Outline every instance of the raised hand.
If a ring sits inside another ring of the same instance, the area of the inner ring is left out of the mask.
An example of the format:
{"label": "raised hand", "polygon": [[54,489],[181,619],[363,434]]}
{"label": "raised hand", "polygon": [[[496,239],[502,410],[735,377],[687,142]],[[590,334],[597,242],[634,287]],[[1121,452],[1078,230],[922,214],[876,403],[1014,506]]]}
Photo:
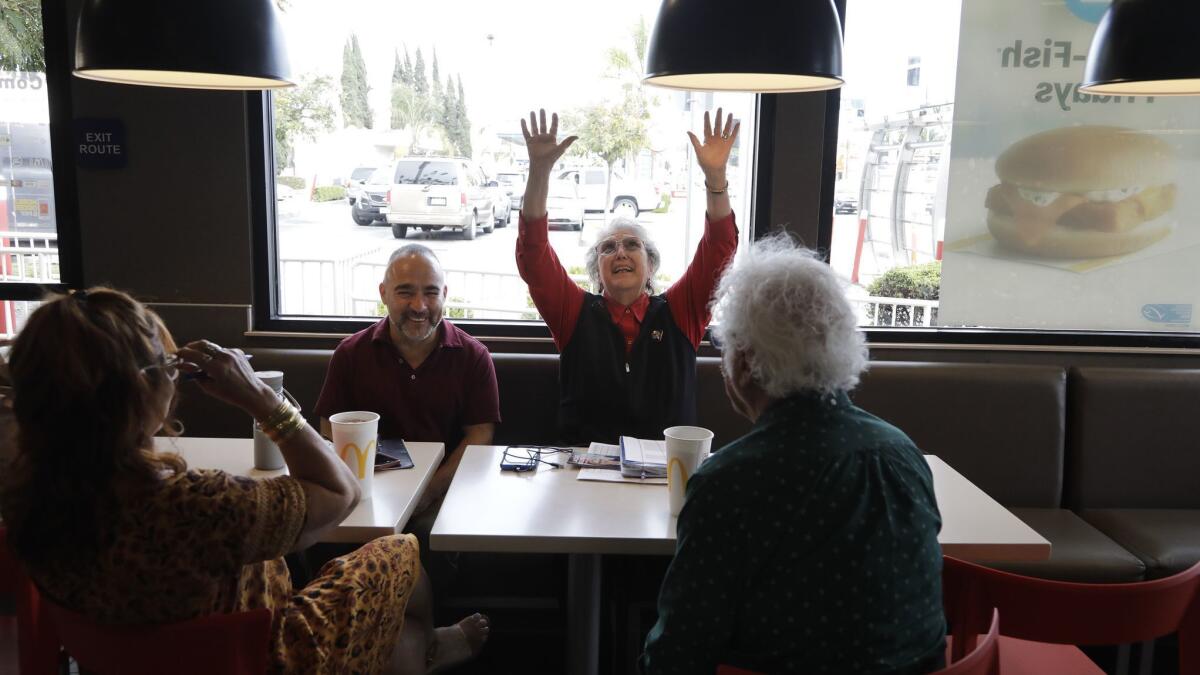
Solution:
{"label": "raised hand", "polygon": [[740,122],[735,122],[732,115],[723,116],[722,108],[718,108],[714,125],[710,119],[710,114],[706,111],[704,117],[704,139],[702,143],[693,132],[688,132],[699,165],[711,184],[713,179],[720,179],[723,183],[728,158],[740,128]]}
{"label": "raised hand", "polygon": [[556,113],[551,116],[551,124],[547,128],[545,109],[540,109],[540,119],[534,112],[530,112],[528,123],[522,118],[521,126],[527,148],[531,171],[542,170],[549,172],[557,161],[576,140],[576,136],[568,137],[559,144],[557,138],[559,121]]}

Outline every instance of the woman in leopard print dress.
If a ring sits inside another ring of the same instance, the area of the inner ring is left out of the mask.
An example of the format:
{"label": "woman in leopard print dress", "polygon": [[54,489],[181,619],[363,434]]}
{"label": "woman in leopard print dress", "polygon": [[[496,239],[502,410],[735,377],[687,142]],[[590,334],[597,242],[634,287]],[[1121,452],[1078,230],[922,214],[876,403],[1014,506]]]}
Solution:
{"label": "woman in leopard print dress", "polygon": [[103,623],[130,624],[176,622],[214,613],[269,608],[274,612],[270,660],[274,672],[331,673],[425,672],[443,642],[467,637],[468,653],[477,649],[488,629],[482,616],[469,617],[451,633],[433,629],[429,586],[420,567],[416,539],[410,535],[385,536],[325,565],[308,587],[294,590],[281,555],[310,546],[321,529],[341,521],[358,502],[359,490],[352,474],[299,416],[279,443],[291,474],[261,481],[210,470],[190,470],[179,455],[155,453],[152,438],[172,417],[179,371],[197,373],[201,389],[265,421],[277,419],[287,406],[254,375],[242,353],[199,340],[178,350],[158,316],[125,294],[102,288],[49,299],[31,316],[12,348],[10,368],[18,433],[16,458],[5,473],[0,503],[10,543],[42,591],[56,602]]}

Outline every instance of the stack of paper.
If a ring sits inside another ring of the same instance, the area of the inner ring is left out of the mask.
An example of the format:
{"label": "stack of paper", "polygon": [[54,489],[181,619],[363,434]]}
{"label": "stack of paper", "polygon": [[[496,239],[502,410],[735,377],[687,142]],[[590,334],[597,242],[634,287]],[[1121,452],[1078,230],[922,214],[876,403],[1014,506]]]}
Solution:
{"label": "stack of paper", "polygon": [[620,448],[616,445],[592,442],[587,452],[577,453],[572,453],[568,460],[569,463],[583,467],[588,467],[600,469],[620,469]]}
{"label": "stack of paper", "polygon": [[648,440],[622,436],[620,440],[620,456],[621,472],[623,476],[638,478],[665,478],[667,474],[665,440]]}

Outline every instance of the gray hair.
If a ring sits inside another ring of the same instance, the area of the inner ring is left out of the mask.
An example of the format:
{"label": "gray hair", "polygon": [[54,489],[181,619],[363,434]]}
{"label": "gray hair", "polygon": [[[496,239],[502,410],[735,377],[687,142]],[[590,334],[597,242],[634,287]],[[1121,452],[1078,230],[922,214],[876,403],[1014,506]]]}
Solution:
{"label": "gray hair", "polygon": [[815,252],[797,245],[785,232],[758,240],[723,274],[712,305],[716,321],[713,330],[721,342],[727,373],[735,353],[743,354],[754,381],[772,398],[782,398],[804,390],[828,393],[853,389],[867,365],[867,350],[862,333],[857,329],[857,317],[836,274]]}
{"label": "gray hair", "polygon": [[402,258],[417,255],[423,256],[434,263],[434,268],[441,272],[441,268],[440,261],[432,249],[424,245],[416,243],[412,243],[403,246],[393,251],[388,260],[385,270],[384,279],[386,280],[394,262]]}
{"label": "gray hair", "polygon": [[655,243],[649,238],[647,230],[635,220],[627,217],[616,217],[597,233],[596,240],[587,252],[585,257],[586,269],[592,285],[596,293],[604,293],[599,270],[599,256],[598,245],[618,232],[626,231],[631,232],[641,239],[645,247],[648,263],[649,273],[646,285],[646,291],[653,296],[655,292],[654,278],[661,266],[661,254]]}
{"label": "gray hair", "polygon": [[393,251],[388,260],[388,267],[398,259],[412,255],[421,255],[425,256],[431,260],[440,264],[440,261],[432,249],[424,245],[416,243],[412,243],[403,246]]}

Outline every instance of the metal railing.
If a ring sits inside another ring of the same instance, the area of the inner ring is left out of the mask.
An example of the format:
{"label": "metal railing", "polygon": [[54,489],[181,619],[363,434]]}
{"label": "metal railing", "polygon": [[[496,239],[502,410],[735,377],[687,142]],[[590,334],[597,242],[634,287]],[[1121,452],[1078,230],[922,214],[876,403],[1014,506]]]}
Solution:
{"label": "metal railing", "polygon": [[868,326],[920,326],[927,327],[936,325],[936,318],[939,301],[929,300],[877,297],[866,298],[850,298],[851,304],[855,306],[859,316],[859,325]]}
{"label": "metal railing", "polygon": [[[505,272],[485,272],[449,268],[444,270],[449,291],[445,307],[447,315],[453,318],[525,320],[542,320],[530,298],[526,284],[517,273]],[[385,271],[386,263],[357,263],[353,276],[371,280],[368,285],[356,285],[351,301],[356,316],[378,316],[380,304],[377,286]],[[587,289],[590,285],[587,275],[571,275],[572,279]]]}
{"label": "metal railing", "polygon": [[[61,276],[56,233],[31,233],[4,231],[0,233],[0,283],[59,283]],[[40,301],[0,301],[0,339],[13,338]]]}
{"label": "metal railing", "polygon": [[0,232],[0,282],[51,283],[60,282],[60,271],[57,241],[58,237],[57,233],[34,233]]}
{"label": "metal railing", "polygon": [[40,301],[21,301],[11,300],[0,302],[0,339],[10,339],[14,337],[24,324],[29,315],[40,305]]}
{"label": "metal railing", "polygon": [[[280,313],[287,315],[311,315],[344,316],[361,315],[354,300],[355,290],[362,286],[359,269],[365,259],[380,252],[382,247],[376,247],[346,258],[333,260],[317,258],[280,258],[279,263],[279,275]],[[365,315],[374,315],[373,309]],[[376,278],[374,285],[379,284]]]}

